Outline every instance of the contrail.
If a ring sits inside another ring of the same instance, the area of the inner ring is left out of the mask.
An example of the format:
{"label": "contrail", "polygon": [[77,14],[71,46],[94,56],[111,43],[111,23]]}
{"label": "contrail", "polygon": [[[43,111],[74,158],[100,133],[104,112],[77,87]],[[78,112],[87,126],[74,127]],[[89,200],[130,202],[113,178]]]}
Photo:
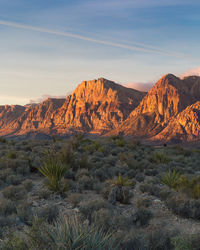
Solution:
{"label": "contrail", "polygon": [[100,44],[109,45],[109,46],[121,48],[130,50],[135,51],[137,51],[149,53],[156,53],[158,54],[170,56],[182,58],[186,56],[183,55],[180,55],[178,54],[160,50],[161,49],[153,49],[153,47],[147,46],[142,48],[137,46],[122,44],[123,43],[118,43],[102,40],[96,39],[89,37],[67,32],[63,32],[59,31],[51,30],[39,27],[22,24],[16,22],[12,22],[1,20],[0,21],[0,25],[8,26],[10,27],[22,29],[30,30],[38,32],[47,33],[49,34],[61,36],[74,38],[76,39],[83,40]]}

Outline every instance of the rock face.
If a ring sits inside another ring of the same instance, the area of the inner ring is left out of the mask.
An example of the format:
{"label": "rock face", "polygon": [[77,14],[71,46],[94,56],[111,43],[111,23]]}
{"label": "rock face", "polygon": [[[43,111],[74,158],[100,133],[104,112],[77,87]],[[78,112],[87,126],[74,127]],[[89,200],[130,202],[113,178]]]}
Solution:
{"label": "rock face", "polygon": [[188,106],[194,103],[200,99],[200,77],[195,76],[187,77],[182,80],[172,74],[168,74],[161,78],[142,100],[136,109],[134,109],[130,115],[118,130],[113,133],[122,132],[126,135],[132,135],[150,137],[154,136],[160,132],[168,125],[169,121],[182,111]]}
{"label": "rock face", "polygon": [[39,104],[28,107],[23,107],[21,108],[21,112],[17,112],[14,114],[9,114],[13,117],[12,118],[9,123],[5,124],[8,126],[1,127],[0,130],[0,135],[9,135],[7,136],[22,135],[27,134],[31,132],[38,132],[46,133],[48,134],[52,132],[51,130],[53,126],[53,122],[51,118],[53,112],[60,107],[64,103],[65,99],[57,99],[49,98],[43,102]]}
{"label": "rock face", "polygon": [[85,81],[81,83],[69,97],[68,97],[63,106],[54,113],[54,120],[55,126],[60,134],[64,133],[70,130],[75,131],[88,132],[98,134],[102,134],[106,131],[113,129],[118,128],[122,122],[126,119],[133,109],[136,108],[139,103],[145,95],[147,93],[142,92],[132,89],[126,88],[120,85],[102,78],[91,81]]}
{"label": "rock face", "polygon": [[14,136],[35,134],[56,135],[66,135],[74,132],[78,132],[103,135],[115,135],[121,133],[125,135],[131,135],[152,140],[163,140],[167,141],[175,139],[186,140],[193,140],[200,139],[200,126],[199,122],[200,108],[200,77],[196,76],[192,76],[181,79],[171,74],[162,77],[147,93],[124,87],[111,81],[101,78],[97,80],[83,82],[76,88],[74,92],[65,99],[56,99],[50,98],[39,104],[20,106],[0,106],[0,136]]}
{"label": "rock face", "polygon": [[18,118],[22,115],[26,108],[23,106],[18,105],[14,105],[8,106],[10,105],[3,105],[5,106],[0,106],[0,127],[1,129],[5,127],[13,121]]}
{"label": "rock face", "polygon": [[171,141],[175,141],[179,140],[183,141],[194,141],[199,139],[200,137],[200,101],[196,102],[196,103],[189,106],[175,117],[175,118],[171,120],[167,126],[157,135],[156,135],[154,139],[160,140]]}
{"label": "rock face", "polygon": [[139,103],[145,95],[146,93],[124,87],[111,81],[101,78],[100,79],[91,81],[85,81],[80,84],[71,95],[66,98],[68,99],[48,99],[42,103],[25,108],[21,114],[10,122],[7,126],[0,128],[0,135],[7,135],[11,136],[18,135],[24,135],[30,133],[59,134],[63,135],[77,131],[80,132],[85,132],[89,133],[102,134],[106,131],[117,128],[128,116],[131,112]]}

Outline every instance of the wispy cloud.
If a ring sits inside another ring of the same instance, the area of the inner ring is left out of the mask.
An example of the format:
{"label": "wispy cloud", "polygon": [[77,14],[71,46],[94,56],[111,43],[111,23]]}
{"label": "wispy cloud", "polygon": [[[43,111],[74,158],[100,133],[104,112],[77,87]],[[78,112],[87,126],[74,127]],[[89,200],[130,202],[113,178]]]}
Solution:
{"label": "wispy cloud", "polygon": [[86,36],[76,34],[67,32],[63,32],[54,30],[47,29],[39,27],[27,25],[19,23],[0,20],[0,25],[8,26],[14,28],[23,29],[31,31],[46,33],[54,35],[68,37],[80,40],[83,40],[95,43],[100,44],[106,45],[119,48],[126,49],[133,51],[145,52],[148,53],[161,54],[161,55],[177,57],[182,58],[187,57],[186,55],[180,54],[174,52],[164,51],[158,48],[157,50],[156,48],[146,45],[146,47],[143,43],[141,47],[139,47],[139,44],[135,45],[129,45],[121,43],[117,43],[104,40],[101,40]]}
{"label": "wispy cloud", "polygon": [[148,91],[153,87],[154,83],[150,82],[144,83],[140,82],[142,83],[137,82],[139,83],[132,83],[122,84],[126,87],[131,88],[141,91],[145,91],[146,92]]}
{"label": "wispy cloud", "polygon": [[195,75],[196,76],[200,76],[200,67],[196,67],[198,68],[194,68],[190,69],[187,71],[181,74],[180,77],[185,77]]}

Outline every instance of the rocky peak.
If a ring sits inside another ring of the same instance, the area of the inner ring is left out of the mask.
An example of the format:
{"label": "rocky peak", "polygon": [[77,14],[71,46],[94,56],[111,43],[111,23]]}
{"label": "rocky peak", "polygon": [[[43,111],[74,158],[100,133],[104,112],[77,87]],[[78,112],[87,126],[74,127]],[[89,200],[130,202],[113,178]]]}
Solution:
{"label": "rocky peak", "polygon": [[[111,81],[107,80],[103,78],[100,78],[96,80],[87,81],[83,81],[67,99],[61,109],[57,111],[54,117],[55,123],[58,127],[62,127],[62,129],[72,128],[81,130],[86,131],[94,131],[94,133],[101,131],[100,133],[109,129],[113,128],[118,127],[120,123],[126,119],[130,113],[139,103],[146,93],[124,87]],[[65,128],[64,128],[63,124],[65,124]]]}

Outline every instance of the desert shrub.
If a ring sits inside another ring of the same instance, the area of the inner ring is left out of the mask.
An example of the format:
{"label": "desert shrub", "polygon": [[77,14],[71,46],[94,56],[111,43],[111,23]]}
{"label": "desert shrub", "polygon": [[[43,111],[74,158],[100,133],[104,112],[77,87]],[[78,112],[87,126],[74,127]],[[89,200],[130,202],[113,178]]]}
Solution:
{"label": "desert shrub", "polygon": [[132,229],[128,232],[121,233],[120,235],[116,234],[116,239],[121,239],[120,242],[120,249],[129,250],[145,250],[149,249],[148,247],[149,243],[145,234],[143,233],[138,232]]}
{"label": "desert shrub", "polygon": [[141,192],[151,194],[149,195],[159,196],[161,190],[159,186],[155,184],[151,183],[143,183],[145,184],[140,184],[139,188]]}
{"label": "desert shrub", "polygon": [[137,208],[143,208],[141,207],[145,208],[149,207],[152,203],[150,199],[148,198],[141,198],[143,197],[136,199],[136,203],[135,201]]}
{"label": "desert shrub", "polygon": [[187,177],[187,176],[182,175],[176,187],[176,190],[179,191],[186,193],[190,197],[195,199],[199,199],[200,197],[200,177],[195,177],[190,180]]}
{"label": "desert shrub", "polygon": [[75,180],[75,173],[71,168],[69,169],[68,170],[65,174],[64,178]]}
{"label": "desert shrub", "polygon": [[7,143],[7,141],[4,137],[0,137],[0,143]]}
{"label": "desert shrub", "polygon": [[83,201],[79,204],[80,211],[84,216],[86,218],[91,222],[91,217],[94,211],[97,211],[103,208],[112,208],[112,206],[106,201],[102,199],[93,199],[95,200]]}
{"label": "desert shrub", "polygon": [[8,177],[7,175],[6,182],[8,185],[18,185],[23,181],[23,177],[19,175],[9,175]]}
{"label": "desert shrub", "polygon": [[14,174],[13,170],[8,168],[4,169],[3,168],[0,172],[0,179],[4,182],[6,182],[7,177],[13,174]]}
{"label": "desert shrub", "polygon": [[39,199],[47,199],[51,196],[52,192],[48,189],[44,187],[42,189],[38,190],[36,194],[38,195]]}
{"label": "desert shrub", "polygon": [[12,151],[8,151],[7,156],[9,159],[16,159],[17,157],[17,156],[16,152]]}
{"label": "desert shrub", "polygon": [[131,198],[133,194],[130,192],[130,188],[127,188],[133,185],[133,182],[128,179],[128,177],[124,177],[124,179],[120,173],[119,173],[118,177],[111,180],[107,180],[110,185],[105,189],[104,193],[104,197],[105,197],[108,199],[109,203],[113,204],[113,205],[118,201],[123,204],[129,204],[130,202],[130,198]]}
{"label": "desert shrub", "polygon": [[98,210],[93,212],[92,217],[92,221],[97,227],[102,228],[106,231],[109,231],[112,227],[113,229],[115,225],[113,223],[113,211],[107,208],[102,208]]}
{"label": "desert shrub", "polygon": [[166,185],[170,187],[170,188],[174,188],[175,189],[179,183],[180,179],[181,179],[181,175],[179,171],[178,173],[174,168],[173,172],[172,170],[168,170],[170,171],[164,175],[161,179],[161,183]]}
{"label": "desert shrub", "polygon": [[138,173],[137,175],[136,173],[135,179],[139,182],[143,182],[145,178],[145,175],[142,173]]}
{"label": "desert shrub", "polygon": [[26,202],[24,202],[20,204],[17,207],[17,216],[19,217],[20,221],[28,225],[32,225],[33,216],[33,212],[31,206],[32,205]]}
{"label": "desert shrub", "polygon": [[158,164],[160,163],[164,163],[164,164],[169,162],[170,160],[170,158],[163,152],[157,152],[159,151],[155,152],[150,156],[149,160],[154,163]]}
{"label": "desert shrub", "polygon": [[173,246],[171,240],[173,234],[169,232],[164,229],[160,228],[157,229],[152,231],[147,235],[147,236],[149,244],[149,249],[154,250],[168,250],[173,249]]}
{"label": "desert shrub", "polygon": [[192,153],[193,152],[188,149],[183,148],[181,145],[175,145],[175,147],[174,145],[172,149],[174,150],[171,152],[175,152],[173,153],[177,155],[178,154],[184,155],[183,156],[187,157],[191,156]]}
{"label": "desert shrub", "polygon": [[190,236],[184,235],[182,236],[177,236],[172,238],[172,243],[174,247],[175,250],[197,250],[199,249],[200,241],[200,236],[198,235],[192,235]]}
{"label": "desert shrub", "polygon": [[62,187],[61,182],[62,184],[61,180],[63,179],[68,167],[67,165],[64,165],[57,159],[53,157],[51,157],[45,161],[43,166],[39,167],[38,170],[46,177],[47,181],[47,185],[49,189],[55,192],[61,191],[66,188],[64,187]]}
{"label": "desert shrub", "polygon": [[80,158],[78,161],[79,168],[90,169],[92,167],[88,159],[88,155],[85,155],[81,157]]}
{"label": "desert shrub", "polygon": [[138,208],[138,209],[135,215],[134,214],[134,219],[133,219],[135,223],[139,226],[145,226],[149,224],[149,222],[153,216],[152,212],[149,210],[145,208]]}
{"label": "desert shrub", "polygon": [[3,228],[12,227],[10,226],[15,226],[16,222],[16,218],[11,215],[12,216],[0,216],[0,229]]}
{"label": "desert shrub", "polygon": [[24,187],[27,191],[30,191],[31,190],[33,186],[33,182],[32,181],[27,179],[28,180],[23,181],[23,183],[22,183]]}
{"label": "desert shrub", "polygon": [[68,144],[62,148],[57,154],[58,159],[64,164],[66,164],[70,166],[73,166],[75,162],[75,156],[74,151],[72,145]]}
{"label": "desert shrub", "polygon": [[122,187],[131,186],[133,185],[133,182],[128,179],[130,178],[126,177],[122,177],[122,176],[119,172],[118,177],[108,181],[111,185],[112,186],[118,186]]}
{"label": "desert shrub", "polygon": [[83,196],[81,193],[73,193],[69,195],[68,198],[68,199],[73,205],[75,207],[82,201],[84,197]]}
{"label": "desert shrub", "polygon": [[[72,250],[79,249],[102,250],[116,249],[114,243],[112,239],[112,235],[108,233],[104,233],[102,229],[98,229],[92,226],[86,226],[80,223],[77,218],[69,218],[59,219],[55,222],[53,226],[46,225],[44,228],[45,234],[45,240],[49,243],[42,249],[67,249]],[[32,245],[36,245],[34,241],[32,241]]]}
{"label": "desert shrub", "polygon": [[89,176],[90,174],[91,173],[87,170],[89,169],[83,168],[80,169],[79,168],[76,174],[75,179],[77,180],[83,177],[84,176]]}
{"label": "desert shrub", "polygon": [[14,249],[19,250],[26,250],[28,249],[28,245],[24,238],[19,236],[17,233],[13,233],[15,234],[9,235],[9,238],[3,241],[3,243],[1,247],[2,250],[10,250]]}
{"label": "desert shrub", "polygon": [[126,144],[126,140],[125,142],[124,138],[121,137],[121,138],[116,139],[115,142],[116,146],[120,147],[124,147]]}
{"label": "desert shrub", "polygon": [[3,196],[8,199],[15,200],[13,201],[24,199],[25,195],[26,195],[26,191],[23,186],[19,185],[21,186],[9,186],[3,189]]}
{"label": "desert shrub", "polygon": [[173,195],[169,196],[169,197],[166,201],[167,206],[176,214],[180,216],[188,218],[192,218],[198,220],[200,219],[200,200],[197,200],[189,199],[183,194],[174,193]]}
{"label": "desert shrub", "polygon": [[112,155],[108,155],[105,160],[106,163],[112,166],[115,166],[117,160],[116,157],[115,157]]}
{"label": "desert shrub", "polygon": [[88,176],[85,175],[83,176],[80,178],[79,178],[78,182],[80,186],[81,189],[91,190],[93,189],[93,185],[95,181],[95,180]]}
{"label": "desert shrub", "polygon": [[113,176],[113,172],[112,171],[109,167],[107,169],[107,165],[104,165],[104,166],[98,169],[94,170],[93,175],[96,179],[97,178],[102,182],[109,178],[111,178]]}
{"label": "desert shrub", "polygon": [[5,198],[1,199],[0,200],[0,215],[2,216],[6,216],[16,212],[16,207],[14,202],[10,200],[4,199]]}
{"label": "desert shrub", "polygon": [[52,223],[57,218],[59,214],[59,210],[57,206],[55,205],[48,205],[44,207],[37,208],[36,213],[37,217],[42,219],[43,220],[47,221],[48,223]]}

